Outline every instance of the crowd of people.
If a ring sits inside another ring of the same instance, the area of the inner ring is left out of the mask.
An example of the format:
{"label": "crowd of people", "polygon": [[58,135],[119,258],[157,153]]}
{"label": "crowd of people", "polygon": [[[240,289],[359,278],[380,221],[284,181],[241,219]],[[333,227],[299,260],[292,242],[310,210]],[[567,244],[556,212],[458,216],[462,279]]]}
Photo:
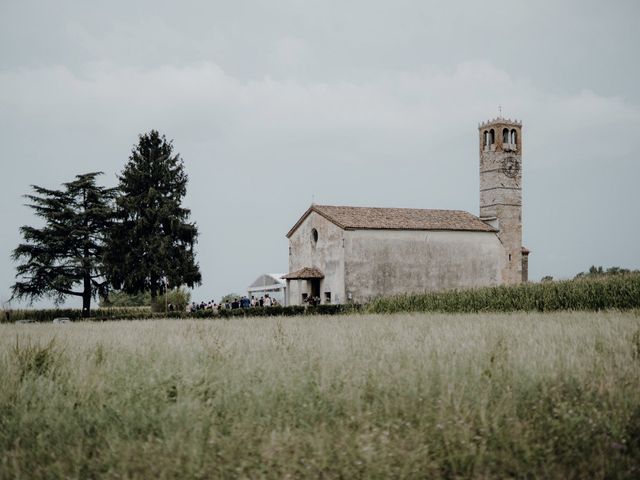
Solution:
{"label": "crowd of people", "polygon": [[320,297],[311,295],[313,296],[308,296],[303,299],[303,302],[309,305],[310,306],[315,306],[320,305],[321,301]]}
{"label": "crowd of people", "polygon": [[250,298],[245,295],[235,298],[229,299],[223,302],[217,303],[213,300],[206,302],[193,302],[187,305],[186,310],[188,312],[194,312],[202,310],[214,310],[246,308],[265,307],[271,307],[280,305],[276,298],[270,297],[268,293],[259,298],[252,296]]}

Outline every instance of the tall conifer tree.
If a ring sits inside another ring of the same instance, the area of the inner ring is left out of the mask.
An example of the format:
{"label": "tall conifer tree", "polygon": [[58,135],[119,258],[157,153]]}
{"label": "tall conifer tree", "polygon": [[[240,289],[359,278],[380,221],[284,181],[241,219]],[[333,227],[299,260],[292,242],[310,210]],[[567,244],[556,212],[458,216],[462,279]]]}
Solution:
{"label": "tall conifer tree", "polygon": [[111,222],[114,190],[96,185],[95,179],[102,172],[95,172],[76,176],[74,181],[63,184],[63,190],[51,190],[32,185],[34,193],[24,196],[32,202],[28,206],[34,210],[36,215],[44,220],[45,224],[42,228],[23,226],[20,230],[25,240],[13,252],[12,258],[20,263],[17,267],[16,283],[12,286],[13,298],[26,298],[33,300],[44,297],[52,297],[58,304],[68,296],[80,296],[83,301],[83,316],[90,316],[91,299],[107,292],[107,286],[103,276],[103,259],[105,234]]}
{"label": "tall conifer tree", "polygon": [[133,149],[128,161],[119,178],[119,196],[116,202],[116,221],[112,230],[106,257],[109,279],[114,287],[131,294],[147,291],[151,293],[152,305],[156,305],[156,298],[166,287],[173,288],[185,285],[192,287],[202,280],[195,258],[194,247],[198,233],[196,224],[189,222],[190,210],[181,206],[186,190],[188,180],[181,157],[173,152],[173,144],[153,129],[148,133],[139,136],[139,142]]}

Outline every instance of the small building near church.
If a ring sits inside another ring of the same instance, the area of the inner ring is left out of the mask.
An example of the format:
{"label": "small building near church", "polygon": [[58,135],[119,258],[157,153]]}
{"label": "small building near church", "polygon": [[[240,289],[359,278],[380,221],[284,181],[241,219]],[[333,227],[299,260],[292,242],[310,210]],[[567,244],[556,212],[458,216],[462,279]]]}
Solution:
{"label": "small building near church", "polygon": [[286,282],[282,278],[284,274],[280,273],[267,273],[259,276],[247,289],[247,294],[248,298],[255,297],[258,299],[268,294],[270,298],[275,298],[280,304],[284,305],[286,300]]}
{"label": "small building near church", "polygon": [[308,302],[312,297],[322,303],[364,303],[380,296],[519,283],[527,280],[529,251],[522,246],[522,147],[521,122],[497,118],[479,125],[480,155],[480,216],[457,210],[449,210],[311,205],[289,231],[289,273],[285,275],[287,304],[296,305]]}

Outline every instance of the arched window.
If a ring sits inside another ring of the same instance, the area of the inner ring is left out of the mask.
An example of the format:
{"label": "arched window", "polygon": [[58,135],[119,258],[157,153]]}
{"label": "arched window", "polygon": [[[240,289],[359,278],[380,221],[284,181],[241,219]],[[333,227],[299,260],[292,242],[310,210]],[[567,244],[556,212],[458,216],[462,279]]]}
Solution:
{"label": "arched window", "polygon": [[494,129],[491,129],[489,132],[489,144],[492,145],[494,144],[495,140],[495,134]]}
{"label": "arched window", "polygon": [[485,130],[483,136],[483,144],[485,147],[489,145],[489,132]]}
{"label": "arched window", "polygon": [[311,232],[311,242],[313,247],[315,247],[318,241],[318,233],[316,229],[314,227]]}
{"label": "arched window", "polygon": [[507,144],[510,143],[509,138],[509,130],[506,128],[504,128],[503,131],[503,144]]}
{"label": "arched window", "polygon": [[511,139],[510,143],[514,144],[514,146],[517,142],[517,133],[515,129],[512,129],[510,133]]}

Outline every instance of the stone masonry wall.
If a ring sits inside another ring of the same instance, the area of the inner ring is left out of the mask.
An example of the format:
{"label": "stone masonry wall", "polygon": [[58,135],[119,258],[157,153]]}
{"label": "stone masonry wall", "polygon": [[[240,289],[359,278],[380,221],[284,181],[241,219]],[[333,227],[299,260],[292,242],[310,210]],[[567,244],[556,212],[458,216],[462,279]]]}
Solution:
{"label": "stone masonry wall", "polygon": [[453,288],[466,288],[496,285],[502,283],[502,275],[504,252],[497,236],[491,232],[387,230],[346,230],[345,235],[345,290],[355,303],[366,302],[378,296],[443,290]]}

